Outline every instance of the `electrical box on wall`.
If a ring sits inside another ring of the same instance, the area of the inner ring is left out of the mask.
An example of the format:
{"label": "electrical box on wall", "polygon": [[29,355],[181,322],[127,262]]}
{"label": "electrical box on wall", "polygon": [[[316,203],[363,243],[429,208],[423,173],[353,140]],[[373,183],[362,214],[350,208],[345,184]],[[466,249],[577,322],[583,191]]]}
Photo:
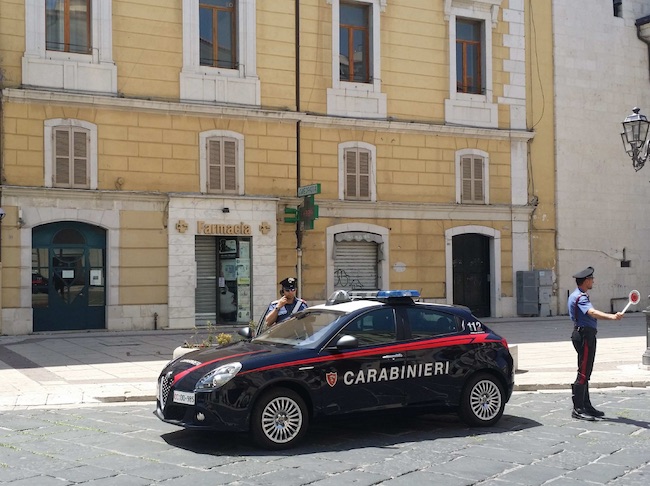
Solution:
{"label": "electrical box on wall", "polygon": [[552,272],[549,270],[536,270],[532,271],[516,271],[517,314],[521,316],[551,316],[550,306],[552,293]]}

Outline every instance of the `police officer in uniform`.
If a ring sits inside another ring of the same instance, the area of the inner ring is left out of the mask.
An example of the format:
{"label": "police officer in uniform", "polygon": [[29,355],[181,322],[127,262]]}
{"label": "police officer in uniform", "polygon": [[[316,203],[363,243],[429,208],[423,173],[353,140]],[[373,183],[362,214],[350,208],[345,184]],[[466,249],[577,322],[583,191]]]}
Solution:
{"label": "police officer in uniform", "polygon": [[591,303],[587,291],[592,289],[594,278],[594,267],[588,267],[572,276],[576,279],[577,288],[570,295],[567,303],[569,315],[574,323],[574,327],[571,337],[573,345],[576,350],[578,367],[577,377],[572,387],[573,410],[571,414],[573,418],[593,421],[597,417],[604,417],[604,412],[595,409],[590,402],[588,384],[593,368],[596,349],[597,319],[620,320],[623,316],[622,311],[614,314],[603,312],[595,309]]}
{"label": "police officer in uniform", "polygon": [[282,297],[278,300],[273,301],[269,306],[266,314],[265,321],[266,326],[270,327],[289,318],[292,315],[308,307],[306,302],[296,296],[297,288],[297,279],[293,277],[288,277],[280,282]]}

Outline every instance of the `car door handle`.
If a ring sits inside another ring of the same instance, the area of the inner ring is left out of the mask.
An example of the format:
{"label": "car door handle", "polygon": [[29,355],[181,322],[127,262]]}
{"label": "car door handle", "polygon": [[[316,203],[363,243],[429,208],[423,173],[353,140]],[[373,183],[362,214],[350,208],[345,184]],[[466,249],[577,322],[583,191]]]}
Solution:
{"label": "car door handle", "polygon": [[299,371],[305,371],[314,369],[314,366],[303,366],[305,367],[301,367],[300,366]]}
{"label": "car door handle", "polygon": [[403,358],[403,356],[401,353],[397,353],[397,354],[386,355],[382,356],[382,359],[392,359]]}

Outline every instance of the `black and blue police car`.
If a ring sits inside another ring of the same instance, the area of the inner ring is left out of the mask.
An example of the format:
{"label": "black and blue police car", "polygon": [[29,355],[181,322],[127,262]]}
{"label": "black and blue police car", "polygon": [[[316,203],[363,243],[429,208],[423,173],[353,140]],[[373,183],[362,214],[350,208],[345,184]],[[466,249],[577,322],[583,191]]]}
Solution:
{"label": "black and blue police car", "polygon": [[156,414],[163,421],[187,428],[249,432],[259,446],[274,450],[292,447],[304,437],[310,422],[353,413],[412,407],[434,413],[454,411],[470,426],[491,426],[501,418],[514,386],[513,361],[505,339],[491,331],[465,307],[418,302],[418,291],[380,291],[360,298],[344,291],[336,291],[325,304],[310,307],[254,337],[250,327],[239,332],[245,339],[225,346],[194,351],[168,363],[159,375]]}

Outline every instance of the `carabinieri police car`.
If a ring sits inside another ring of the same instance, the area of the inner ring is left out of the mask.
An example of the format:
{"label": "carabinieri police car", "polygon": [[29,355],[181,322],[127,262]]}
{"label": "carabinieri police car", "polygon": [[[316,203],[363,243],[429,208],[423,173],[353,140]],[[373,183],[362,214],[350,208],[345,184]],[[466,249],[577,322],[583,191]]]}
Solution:
{"label": "carabinieri police car", "polygon": [[246,339],[225,346],[194,351],[168,363],[159,377],[156,415],[165,422],[188,428],[249,432],[259,446],[274,450],[292,447],[304,437],[310,422],[353,413],[411,407],[430,412],[456,411],[471,426],[491,426],[501,418],[514,386],[513,362],[505,339],[494,333],[463,307],[416,302],[418,291],[380,291],[361,299],[343,291],[336,291],[325,304],[313,306],[254,337],[249,327],[238,332]]}

